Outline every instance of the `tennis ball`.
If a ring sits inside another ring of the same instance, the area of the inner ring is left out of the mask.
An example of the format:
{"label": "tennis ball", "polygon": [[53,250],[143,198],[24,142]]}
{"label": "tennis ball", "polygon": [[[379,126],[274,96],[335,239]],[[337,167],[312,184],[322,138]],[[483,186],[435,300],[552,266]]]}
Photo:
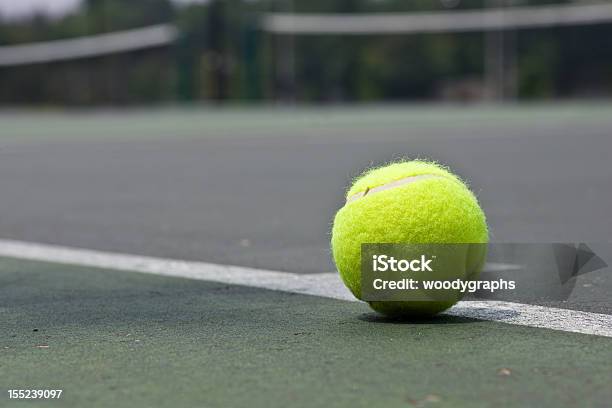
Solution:
{"label": "tennis ball", "polygon": [[[334,260],[343,282],[357,298],[361,300],[361,245],[365,243],[439,244],[472,243],[488,243],[488,235],[486,218],[475,196],[460,179],[446,168],[433,162],[417,161],[404,161],[369,170],[355,181],[346,194],[346,203],[336,214],[332,230],[331,247]],[[373,301],[368,303],[375,310],[391,317],[431,316],[447,309],[457,302],[462,295],[453,300],[417,301]],[[484,263],[486,252],[485,245],[478,245],[478,250],[466,253],[461,264],[453,264],[452,270],[436,271],[440,276],[476,280]],[[471,246],[462,246],[468,252]]]}

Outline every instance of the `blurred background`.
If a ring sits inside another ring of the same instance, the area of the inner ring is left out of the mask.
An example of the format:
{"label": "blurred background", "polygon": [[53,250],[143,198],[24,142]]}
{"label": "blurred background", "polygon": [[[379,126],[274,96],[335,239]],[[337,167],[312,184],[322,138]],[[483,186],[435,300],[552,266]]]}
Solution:
{"label": "blurred background", "polygon": [[576,0],[229,0],[0,0],[0,104],[6,106],[90,106],[168,104],[204,101],[223,103],[265,102],[334,103],[409,101],[479,102],[484,101],[546,101],[556,99],[600,99],[612,97],[612,23],[612,2]]}

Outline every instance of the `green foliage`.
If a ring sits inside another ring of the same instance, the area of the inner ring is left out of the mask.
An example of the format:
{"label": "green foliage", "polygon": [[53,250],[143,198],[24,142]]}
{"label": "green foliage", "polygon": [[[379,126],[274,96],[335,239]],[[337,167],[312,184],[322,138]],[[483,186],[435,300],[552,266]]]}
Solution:
{"label": "green foliage", "polygon": [[[487,0],[441,1],[437,0],[212,0],[207,3],[178,8],[169,0],[86,0],[77,11],[57,21],[37,16],[25,21],[0,23],[0,45],[55,40],[171,22],[179,27],[181,36],[174,47],[92,59],[16,68],[0,68],[0,103],[52,103],[85,104],[140,103],[168,101],[281,99],[287,97],[307,102],[328,101],[365,101],[427,99],[452,96],[456,89],[484,87],[485,65],[485,35],[481,33],[369,36],[307,36],[295,38],[269,35],[257,30],[258,13],[268,11],[311,13],[409,12],[454,9],[478,9],[491,3]],[[518,97],[528,99],[612,94],[612,25],[520,31],[516,36]],[[524,0],[521,5],[559,4],[570,0]]]}

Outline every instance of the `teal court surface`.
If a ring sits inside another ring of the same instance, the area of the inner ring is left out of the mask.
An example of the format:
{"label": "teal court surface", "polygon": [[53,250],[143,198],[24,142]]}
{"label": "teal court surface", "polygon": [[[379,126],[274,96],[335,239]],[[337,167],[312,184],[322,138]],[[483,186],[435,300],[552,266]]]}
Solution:
{"label": "teal court surface", "polygon": [[[568,300],[537,305],[465,302],[436,318],[402,322],[385,319],[351,297],[339,283],[329,252],[329,227],[335,211],[342,205],[345,186],[365,168],[404,157],[433,159],[448,165],[470,183],[487,215],[492,240],[503,242],[609,242],[612,229],[609,153],[612,148],[612,108],[608,105],[563,104],[485,108],[391,106],[277,109],[222,109],[209,107],[114,111],[6,111],[0,117],[0,406],[144,407],[157,406],[251,407],[298,406],[472,407],[477,406],[605,407],[612,397],[612,334],[609,267],[580,276]],[[10,389],[63,389],[61,400],[10,401]],[[598,253],[610,266],[611,254]]]}

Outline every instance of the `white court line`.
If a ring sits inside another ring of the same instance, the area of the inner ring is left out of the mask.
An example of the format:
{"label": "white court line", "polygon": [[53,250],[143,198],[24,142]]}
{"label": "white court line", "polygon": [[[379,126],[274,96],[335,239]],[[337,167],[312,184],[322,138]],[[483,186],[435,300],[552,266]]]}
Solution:
{"label": "white court line", "polygon": [[[336,273],[308,274],[297,274],[242,267],[121,254],[32,243],[8,240],[0,240],[0,256],[37,261],[57,263],[186,278],[310,295],[349,301],[357,301],[344,286]],[[455,316],[493,321],[524,326],[603,336],[612,338],[612,316],[602,314],[523,304],[497,301],[465,301],[461,302],[445,313]]]}

